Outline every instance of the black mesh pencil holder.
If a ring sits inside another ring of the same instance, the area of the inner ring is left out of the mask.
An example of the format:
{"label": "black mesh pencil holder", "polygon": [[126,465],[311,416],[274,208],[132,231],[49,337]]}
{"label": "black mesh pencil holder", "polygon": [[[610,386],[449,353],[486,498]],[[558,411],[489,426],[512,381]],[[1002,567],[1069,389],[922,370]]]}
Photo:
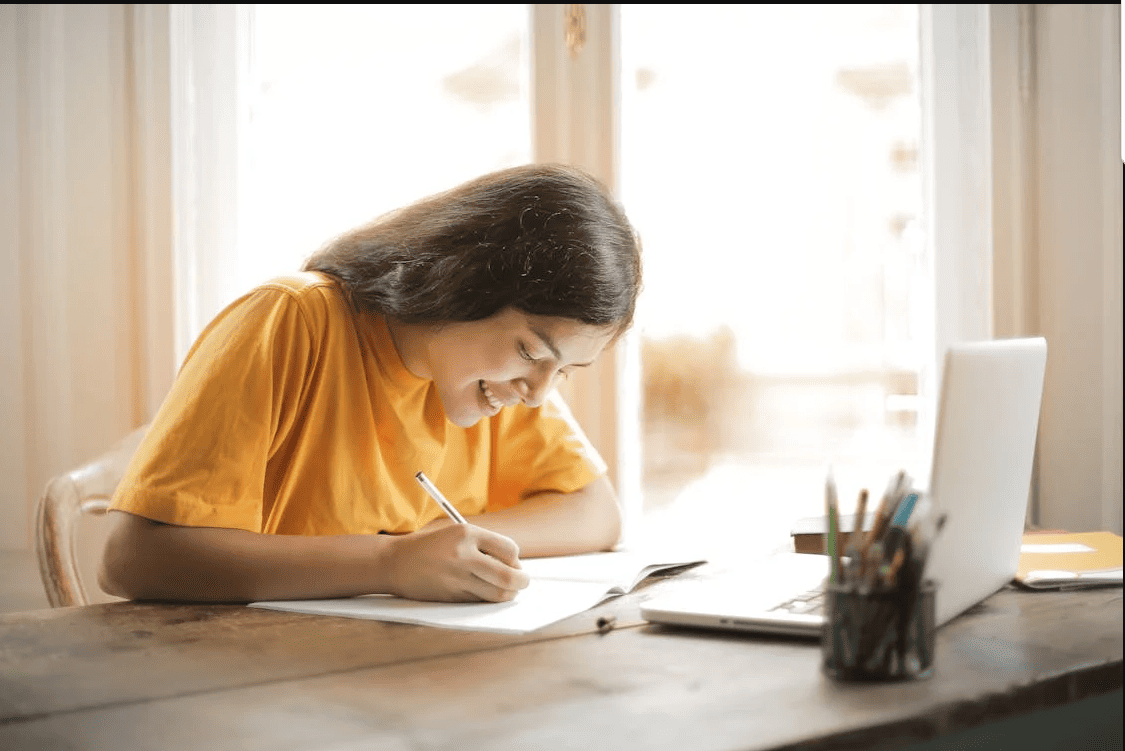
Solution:
{"label": "black mesh pencil holder", "polygon": [[889,588],[865,590],[854,585],[825,584],[825,608],[826,622],[821,637],[822,667],[826,674],[836,679],[852,681],[888,681],[927,678],[932,674],[935,642],[935,582],[925,581],[919,587]]}

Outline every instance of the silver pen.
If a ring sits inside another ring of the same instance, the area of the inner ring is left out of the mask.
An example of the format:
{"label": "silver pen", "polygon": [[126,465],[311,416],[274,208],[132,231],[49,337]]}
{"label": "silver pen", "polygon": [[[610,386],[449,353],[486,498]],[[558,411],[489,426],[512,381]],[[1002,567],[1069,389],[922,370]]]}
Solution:
{"label": "silver pen", "polygon": [[460,524],[466,524],[467,522],[454,506],[450,503],[425,475],[422,471],[418,471],[415,476],[416,479],[423,488],[434,501],[438,503],[447,516],[454,522]]}

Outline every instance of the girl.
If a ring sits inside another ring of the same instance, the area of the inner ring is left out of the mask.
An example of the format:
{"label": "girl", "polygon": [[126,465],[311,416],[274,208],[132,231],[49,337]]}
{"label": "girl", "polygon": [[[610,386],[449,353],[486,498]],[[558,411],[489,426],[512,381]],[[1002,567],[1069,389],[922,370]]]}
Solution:
{"label": "girl", "polygon": [[[627,217],[599,183],[577,169],[555,165],[530,165],[493,173],[375,220],[336,239],[308,260],[302,273],[262,285],[224,309],[198,338],[113,498],[111,531],[98,577],[105,592],[133,599],[224,601],[325,598],[378,592],[431,601],[507,601],[528,583],[518,558],[611,549],[621,531],[618,505],[603,464],[552,389],[560,378],[591,363],[630,326],[640,285],[640,249]],[[469,521],[453,525],[414,479],[422,470]]]}

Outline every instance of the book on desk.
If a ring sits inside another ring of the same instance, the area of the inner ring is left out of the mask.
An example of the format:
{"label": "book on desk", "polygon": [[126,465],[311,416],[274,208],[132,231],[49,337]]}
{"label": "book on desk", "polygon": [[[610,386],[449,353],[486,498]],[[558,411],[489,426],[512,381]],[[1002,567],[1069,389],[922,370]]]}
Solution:
{"label": "book on desk", "polygon": [[[810,554],[826,554],[827,550],[826,545],[827,522],[825,516],[814,516],[800,519],[795,523],[791,531],[795,552]],[[839,514],[838,531],[839,549],[846,550],[850,539],[855,529],[856,514]],[[875,513],[865,514],[864,532],[870,532],[875,521]]]}
{"label": "book on desk", "polygon": [[[1039,590],[1085,588],[1123,585],[1122,537],[1107,531],[1073,533],[1058,531],[1028,531],[1023,538],[1018,569],[1013,579],[1014,583],[1024,588]],[[809,554],[825,554],[827,524],[824,516],[814,516],[800,519],[792,526],[791,535],[795,552]],[[842,548],[846,548],[850,536],[854,533],[855,514],[840,515],[839,532]],[[870,531],[873,515],[868,514],[864,531]]]}
{"label": "book on desk", "polygon": [[368,595],[350,598],[289,601],[267,601],[250,603],[251,607],[312,614],[394,622],[454,629],[516,634],[528,633],[589,609],[607,600],[630,592],[652,577],[672,575],[704,563],[704,559],[693,556],[658,555],[646,552],[622,550],[609,552],[521,560],[522,567],[532,582],[511,601],[458,603],[417,601],[388,595]]}

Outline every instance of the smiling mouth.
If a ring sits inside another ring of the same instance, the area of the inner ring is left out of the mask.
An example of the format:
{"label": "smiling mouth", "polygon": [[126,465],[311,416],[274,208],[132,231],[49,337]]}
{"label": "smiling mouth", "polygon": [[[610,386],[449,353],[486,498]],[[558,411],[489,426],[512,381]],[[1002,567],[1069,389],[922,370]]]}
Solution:
{"label": "smiling mouth", "polygon": [[480,391],[483,396],[485,401],[494,412],[498,412],[504,405],[494,395],[483,380],[478,381]]}

